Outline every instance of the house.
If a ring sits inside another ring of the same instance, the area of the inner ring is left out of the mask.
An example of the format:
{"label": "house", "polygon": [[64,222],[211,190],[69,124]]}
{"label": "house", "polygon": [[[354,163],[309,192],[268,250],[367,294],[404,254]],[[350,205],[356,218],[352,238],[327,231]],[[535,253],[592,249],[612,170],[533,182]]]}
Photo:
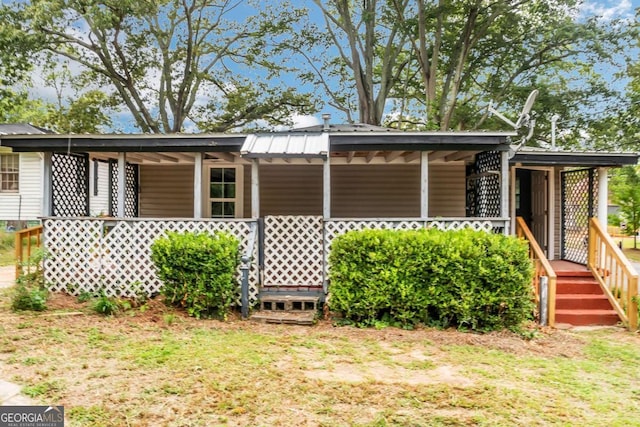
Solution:
{"label": "house", "polygon": [[[246,260],[251,260],[244,306],[258,301],[278,300],[279,295],[322,298],[328,290],[326,261],[332,238],[349,230],[367,228],[414,229],[428,226],[448,229],[465,227],[508,234],[517,233],[516,217],[521,216],[548,260],[567,260],[586,264],[590,217],[596,217],[606,225],[607,169],[638,162],[636,153],[583,153],[521,149],[515,153],[510,143],[516,132],[403,132],[366,125],[332,125],[327,122],[319,126],[287,132],[255,134],[103,135],[9,135],[0,137],[0,144],[20,153],[43,153],[42,212],[46,244],[50,256],[45,265],[46,278],[56,290],[91,291],[101,287],[114,294],[131,295],[140,288],[149,294],[157,293],[162,285],[155,276],[148,252],[152,241],[167,230],[226,230],[239,237]],[[89,165],[97,163],[110,165],[109,196],[113,218],[91,218],[86,214],[95,211],[92,197],[85,197],[92,185]]]}
{"label": "house", "polygon": [[[43,195],[42,191],[44,179],[43,169],[44,165],[42,152],[31,152],[15,153],[8,147],[0,147],[0,223],[17,229],[25,227],[27,224],[38,223],[44,214],[43,207]],[[90,194],[91,214],[108,213],[108,164],[101,162],[95,162],[89,170]],[[0,138],[6,137],[10,135],[52,135],[50,131],[28,124],[0,124]]]}

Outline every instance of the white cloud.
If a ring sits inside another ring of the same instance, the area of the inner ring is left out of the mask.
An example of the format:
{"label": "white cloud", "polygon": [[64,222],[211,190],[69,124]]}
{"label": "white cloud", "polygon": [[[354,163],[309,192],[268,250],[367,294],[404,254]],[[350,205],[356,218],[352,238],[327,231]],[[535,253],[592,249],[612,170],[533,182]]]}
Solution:
{"label": "white cloud", "polygon": [[317,117],[308,115],[294,115],[292,118],[293,124],[292,128],[294,129],[308,127],[318,125],[322,123]]}
{"label": "white cloud", "polygon": [[602,0],[600,1],[587,1],[581,5],[581,11],[583,15],[592,16],[598,16],[607,21],[619,18],[626,19],[633,19],[634,13],[634,8],[632,2],[629,0]]}

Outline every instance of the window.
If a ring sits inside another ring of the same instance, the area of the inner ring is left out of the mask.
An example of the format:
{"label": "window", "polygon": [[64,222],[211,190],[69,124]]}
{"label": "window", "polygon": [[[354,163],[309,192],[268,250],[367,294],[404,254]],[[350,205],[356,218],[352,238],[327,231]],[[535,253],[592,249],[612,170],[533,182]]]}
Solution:
{"label": "window", "polygon": [[229,167],[210,167],[209,172],[209,215],[213,218],[237,218],[243,216],[242,207],[242,166],[231,166]]}
{"label": "window", "polygon": [[18,192],[19,188],[19,155],[15,154],[2,154],[0,157],[0,192]]}

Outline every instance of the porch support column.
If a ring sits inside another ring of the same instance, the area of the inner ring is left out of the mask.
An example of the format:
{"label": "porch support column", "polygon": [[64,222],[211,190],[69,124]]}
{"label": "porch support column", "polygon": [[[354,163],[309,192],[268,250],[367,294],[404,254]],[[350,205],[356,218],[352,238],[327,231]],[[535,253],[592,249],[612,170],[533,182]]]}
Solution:
{"label": "porch support column", "polygon": [[597,217],[600,224],[603,230],[607,231],[608,219],[608,168],[598,168],[598,204]]}
{"label": "porch support column", "polygon": [[515,236],[516,214],[516,167],[512,167],[509,172],[510,182],[510,196],[509,194],[510,200],[510,216],[512,219],[510,226],[510,233]]}
{"label": "porch support column", "polygon": [[202,197],[203,163],[203,157],[204,157],[202,152],[196,152],[194,158],[194,170],[193,193],[194,206],[193,207],[193,215],[195,219],[200,219],[204,216],[202,216],[203,201]]}
{"label": "porch support column", "polygon": [[330,153],[328,152],[326,157],[323,161],[323,215],[324,219],[329,219],[331,216],[331,194],[330,171]]}
{"label": "porch support column", "polygon": [[548,218],[548,234],[547,257],[550,261],[555,259],[555,239],[556,241],[555,230],[556,225],[555,218],[555,194],[556,190],[555,185],[555,177],[556,169],[552,168],[547,172],[548,182],[548,191],[547,195],[548,199],[548,210],[547,214]]}
{"label": "porch support column", "polygon": [[504,227],[504,234],[507,235],[510,233],[509,208],[509,162],[508,151],[501,151],[501,171],[500,175],[501,181],[501,204],[500,217],[507,219]]}
{"label": "porch support column", "polygon": [[44,152],[43,161],[43,181],[42,204],[41,208],[42,216],[47,217],[52,216],[53,213],[52,208],[52,192],[53,188],[52,177],[52,152]]}
{"label": "porch support column", "polygon": [[118,175],[117,180],[118,184],[117,205],[117,217],[122,219],[125,215],[125,208],[126,186],[126,152],[118,152]]}
{"label": "porch support column", "polygon": [[421,219],[426,220],[429,214],[429,193],[428,164],[428,160],[429,154],[426,150],[421,152],[420,163],[421,170],[420,179],[421,190],[420,197],[420,213]]}
{"label": "porch support column", "polygon": [[260,216],[260,196],[259,173],[259,159],[253,159],[251,165],[251,214],[253,219],[258,219]]}

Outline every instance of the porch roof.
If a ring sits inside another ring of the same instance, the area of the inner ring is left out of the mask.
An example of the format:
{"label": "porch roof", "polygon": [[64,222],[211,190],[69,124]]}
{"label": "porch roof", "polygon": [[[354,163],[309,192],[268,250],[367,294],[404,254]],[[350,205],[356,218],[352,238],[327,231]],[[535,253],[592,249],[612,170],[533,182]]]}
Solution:
{"label": "porch roof", "polygon": [[329,134],[325,132],[319,132],[315,133],[288,133],[252,134],[248,135],[240,151],[242,156],[250,158],[310,158],[327,157],[329,150]]}
{"label": "porch roof", "polygon": [[[0,135],[0,145],[11,147],[16,152],[148,152],[240,152],[249,134],[115,134],[107,135],[47,134],[45,135]],[[428,151],[445,150],[466,151],[507,151],[509,147],[509,137],[515,136],[516,132],[448,132],[350,131],[336,132],[329,131],[319,133],[328,135],[330,152],[363,151],[375,150],[380,151],[401,150]],[[311,135],[308,131],[294,131],[269,134],[273,138],[279,139],[286,135],[296,138]]]}
{"label": "porch roof", "polygon": [[555,166],[614,167],[628,165],[634,165],[638,163],[639,157],[639,153],[624,152],[582,151],[552,150],[536,147],[522,147],[513,157],[510,161],[511,164],[534,166]]}

